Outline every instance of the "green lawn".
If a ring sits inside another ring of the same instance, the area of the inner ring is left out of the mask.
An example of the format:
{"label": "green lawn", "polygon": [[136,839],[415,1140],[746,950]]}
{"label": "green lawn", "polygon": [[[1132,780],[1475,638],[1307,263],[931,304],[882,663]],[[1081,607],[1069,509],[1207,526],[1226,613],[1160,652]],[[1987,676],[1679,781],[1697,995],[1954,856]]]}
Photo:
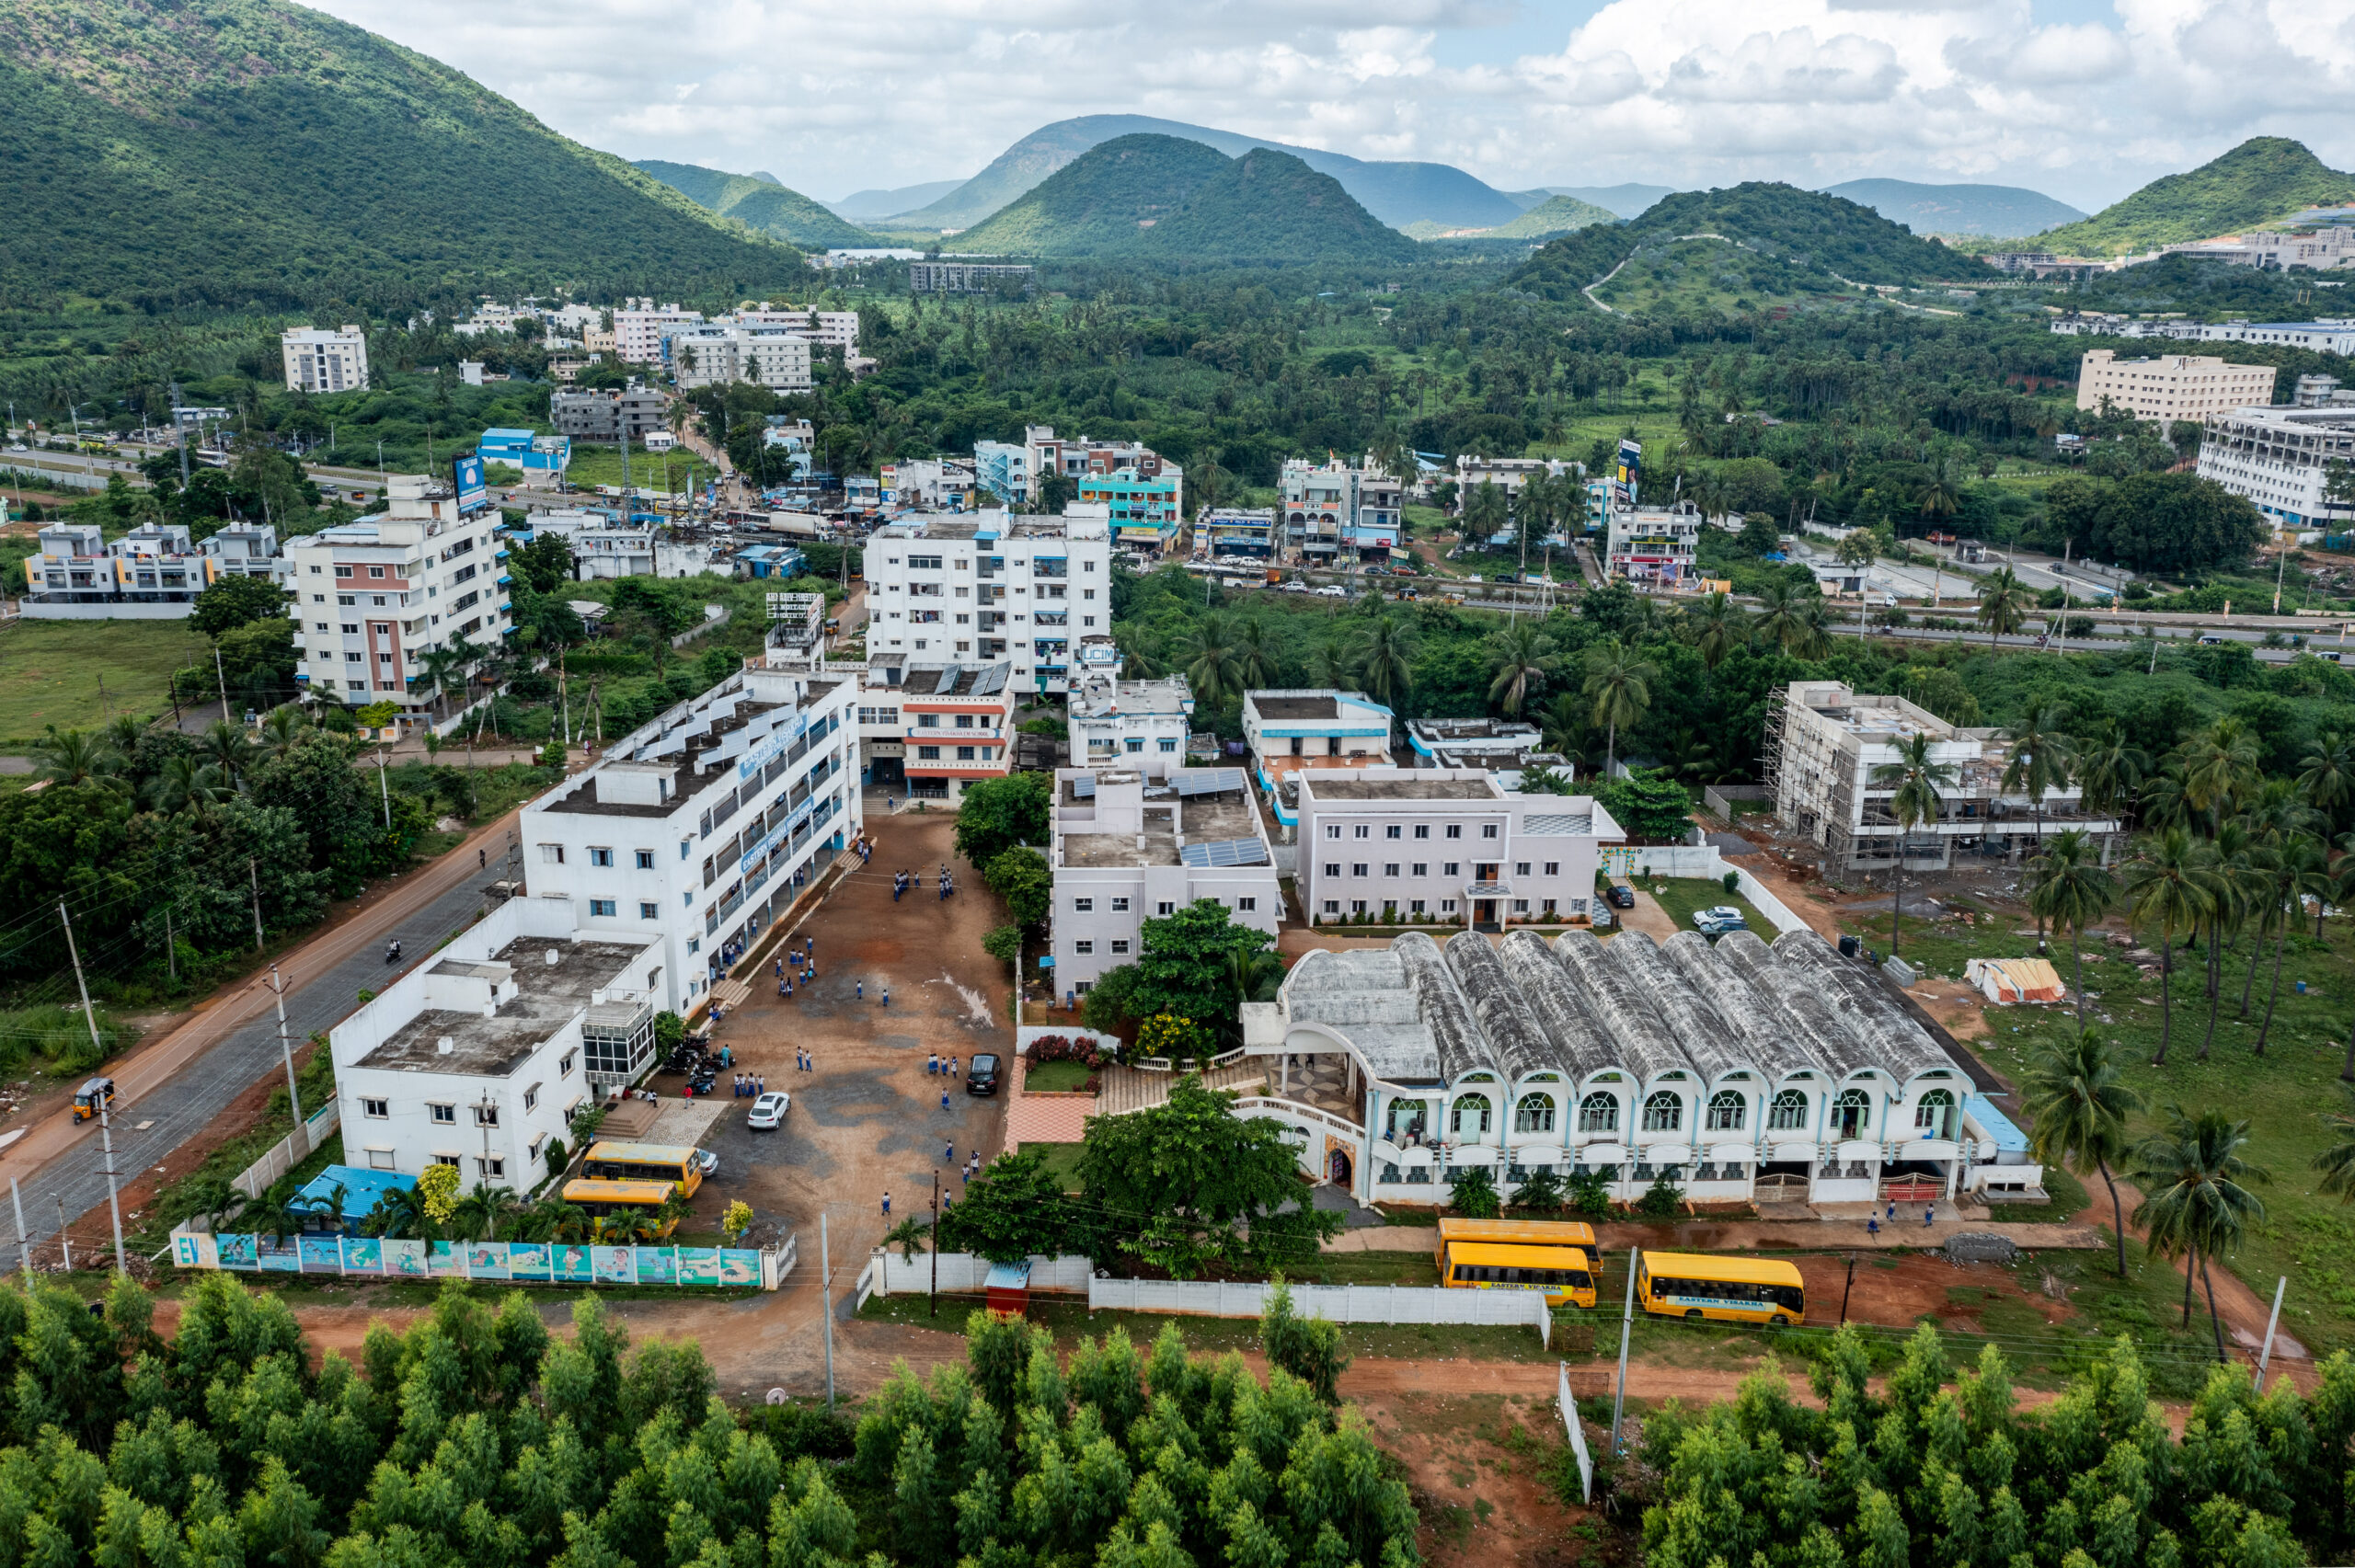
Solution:
{"label": "green lawn", "polygon": [[0,630],[0,746],[19,747],[40,737],[46,726],[97,728],[107,717],[129,712],[145,718],[172,713],[167,683],[173,671],[201,660],[206,644],[184,621],[17,621]]}
{"label": "green lawn", "polygon": [[1047,1146],[1045,1168],[1060,1177],[1066,1192],[1078,1192],[1077,1168],[1084,1145],[1074,1143]]}
{"label": "green lawn", "polygon": [[1091,1073],[1083,1062],[1072,1061],[1054,1061],[1031,1065],[1027,1070],[1026,1089],[1038,1093],[1075,1093],[1083,1090]]}
{"label": "green lawn", "polygon": [[[637,488],[656,492],[686,490],[692,463],[698,483],[712,476],[710,464],[682,446],[665,453],[648,453],[633,443],[628,459],[628,478]],[[598,485],[620,486],[625,480],[621,450],[615,446],[594,446],[575,442],[567,475],[569,483],[584,490]]]}
{"label": "green lawn", "polygon": [[[2250,950],[2247,942],[2226,955],[2219,1015],[2209,1059],[2199,1059],[2209,1015],[2201,966],[2179,953],[2172,990],[2174,1036],[2164,1065],[2153,1065],[2163,1036],[2159,985],[2108,944],[2087,944],[2085,968],[2089,1023],[2118,1044],[2127,1079],[2150,1103],[2131,1129],[2137,1138],[2154,1130],[2169,1104],[2192,1111],[2216,1104],[2251,1124],[2252,1157],[2271,1177],[2253,1186],[2268,1211],[2230,1265],[2260,1298],[2269,1299],[2277,1278],[2288,1276],[2282,1324],[2316,1353],[2355,1345],[2355,1212],[2318,1192],[2311,1161],[2332,1141],[2321,1117],[2348,1104],[2338,1080],[2355,995],[2355,923],[2342,917],[2326,922],[2325,942],[2316,944],[2310,921],[2287,943],[2279,1007],[2263,1058],[2253,1053],[2266,1003],[2271,957],[2269,946],[2257,968],[2246,1021],[2238,1017]],[[2035,944],[2014,921],[1921,921],[1906,915],[1900,951],[1908,961],[1938,975],[1959,979],[1969,956],[2028,956]],[[1990,1007],[1991,1034],[1970,1046],[1997,1074],[2015,1079],[2039,1044],[2064,1040],[2075,1025],[2074,1007]],[[1889,947],[1890,915],[1848,922],[1878,948]],[[2051,954],[2065,982],[2074,982],[2068,946],[2055,942]],[[2104,1196],[2097,1179],[2085,1184],[2097,1200]]]}
{"label": "green lawn", "polygon": [[1672,917],[1680,930],[1693,930],[1693,915],[1700,910],[1729,905],[1740,910],[1752,932],[1770,941],[1775,933],[1775,927],[1740,894],[1729,893],[1718,880],[1705,878],[1637,878],[1633,879],[1639,889],[1650,895]]}

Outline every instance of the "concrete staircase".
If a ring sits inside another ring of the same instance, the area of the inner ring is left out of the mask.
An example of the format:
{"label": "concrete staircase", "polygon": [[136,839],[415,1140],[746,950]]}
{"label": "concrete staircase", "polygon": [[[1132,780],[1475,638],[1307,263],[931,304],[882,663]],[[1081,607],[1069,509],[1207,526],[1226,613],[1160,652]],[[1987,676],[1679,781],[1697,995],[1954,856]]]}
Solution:
{"label": "concrete staircase", "polygon": [[[1097,1114],[1118,1114],[1146,1109],[1166,1103],[1179,1074],[1173,1072],[1148,1072],[1116,1065],[1106,1068],[1100,1075]],[[1202,1077],[1207,1088],[1256,1093],[1268,1077],[1263,1059],[1247,1059],[1242,1061],[1212,1069]]]}

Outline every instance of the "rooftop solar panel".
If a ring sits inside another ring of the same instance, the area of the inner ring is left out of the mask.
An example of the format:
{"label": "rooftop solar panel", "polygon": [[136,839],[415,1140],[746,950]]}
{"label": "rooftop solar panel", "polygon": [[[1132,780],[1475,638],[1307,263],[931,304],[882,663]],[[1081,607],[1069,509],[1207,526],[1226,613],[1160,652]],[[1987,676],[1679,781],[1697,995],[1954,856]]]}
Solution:
{"label": "rooftop solar panel", "polygon": [[1083,774],[1071,780],[1072,792],[1074,798],[1093,798],[1097,792],[1097,782],[1093,774]]}
{"label": "rooftop solar panel", "polygon": [[1190,865],[1214,867],[1254,865],[1269,864],[1269,858],[1264,846],[1257,839],[1205,841],[1183,845],[1179,851],[1182,863]]}
{"label": "rooftop solar panel", "polygon": [[1246,788],[1244,773],[1241,769],[1181,770],[1171,776],[1171,783],[1181,796],[1238,792]]}

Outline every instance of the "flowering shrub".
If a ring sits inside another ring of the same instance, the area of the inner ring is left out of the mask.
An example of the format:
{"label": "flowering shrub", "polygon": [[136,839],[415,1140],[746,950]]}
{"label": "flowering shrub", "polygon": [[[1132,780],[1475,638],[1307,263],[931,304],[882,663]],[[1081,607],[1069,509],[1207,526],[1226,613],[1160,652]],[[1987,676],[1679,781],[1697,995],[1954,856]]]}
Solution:
{"label": "flowering shrub", "polygon": [[1026,1049],[1024,1054],[1034,1065],[1068,1060],[1080,1062],[1093,1071],[1101,1069],[1109,1058],[1099,1041],[1092,1036],[1073,1037],[1058,1035],[1038,1036]]}
{"label": "flowering shrub", "polygon": [[437,1224],[446,1224],[454,1215],[461,1177],[457,1167],[450,1164],[436,1163],[427,1165],[419,1176],[416,1185],[428,1215]]}
{"label": "flowering shrub", "polygon": [[1138,1050],[1148,1058],[1166,1058],[1172,1060],[1181,1060],[1211,1055],[1212,1042],[1209,1030],[1190,1019],[1163,1012],[1146,1019],[1141,1026],[1138,1041]]}

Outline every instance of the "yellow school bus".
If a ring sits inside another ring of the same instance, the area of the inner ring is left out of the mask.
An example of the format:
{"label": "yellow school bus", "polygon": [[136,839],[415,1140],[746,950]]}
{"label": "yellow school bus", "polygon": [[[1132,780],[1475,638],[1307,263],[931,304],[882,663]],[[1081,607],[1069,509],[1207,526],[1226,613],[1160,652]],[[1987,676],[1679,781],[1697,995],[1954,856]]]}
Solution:
{"label": "yellow school bus", "polygon": [[582,1176],[594,1180],[671,1183],[684,1199],[693,1197],[702,1184],[703,1169],[695,1148],[602,1140],[594,1144],[583,1159]]}
{"label": "yellow school bus", "polygon": [[1593,1307],[1601,1257],[1592,1228],[1585,1223],[1441,1218],[1437,1230],[1434,1262],[1442,1284],[1450,1288],[1545,1288],[1551,1303]]}
{"label": "yellow school bus", "polygon": [[[652,1218],[672,1196],[672,1185],[661,1180],[612,1180],[587,1178],[569,1181],[562,1189],[563,1200],[583,1210],[591,1219],[602,1220],[616,1216],[642,1212]],[[676,1219],[661,1221],[658,1234],[667,1237],[676,1229]]]}
{"label": "yellow school bus", "polygon": [[1799,1270],[1788,1262],[1758,1258],[1645,1252],[1640,1258],[1636,1287],[1637,1300],[1648,1313],[1686,1319],[1796,1324],[1805,1321],[1805,1291]]}

